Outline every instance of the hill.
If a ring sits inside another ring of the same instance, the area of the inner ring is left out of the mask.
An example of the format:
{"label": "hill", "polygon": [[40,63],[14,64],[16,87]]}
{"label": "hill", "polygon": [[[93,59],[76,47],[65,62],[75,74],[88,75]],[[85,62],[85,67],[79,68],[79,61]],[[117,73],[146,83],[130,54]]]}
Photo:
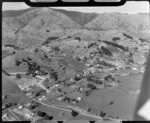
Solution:
{"label": "hill", "polygon": [[134,32],[134,31],[138,31],[149,30],[150,29],[149,24],[149,20],[148,15],[149,17],[148,13],[146,14],[129,14],[113,13],[108,13],[104,14],[101,14],[91,21],[84,26],[84,27],[88,29],[100,31],[102,30],[106,31],[113,30],[124,30]]}
{"label": "hill", "polygon": [[2,74],[2,95],[7,95],[11,97],[12,98],[14,98],[12,99],[19,103],[24,101],[28,99],[24,93],[23,93],[15,82],[9,79],[6,75]]}

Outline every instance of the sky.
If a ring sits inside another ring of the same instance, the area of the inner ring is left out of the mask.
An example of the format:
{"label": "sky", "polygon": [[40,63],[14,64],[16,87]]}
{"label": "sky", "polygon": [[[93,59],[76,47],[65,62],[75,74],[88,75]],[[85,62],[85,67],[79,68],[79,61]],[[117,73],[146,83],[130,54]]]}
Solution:
{"label": "sky", "polygon": [[[150,11],[150,7],[149,2],[145,1],[135,1],[129,2],[129,1],[124,4],[126,5],[115,7],[50,7],[52,8],[56,8],[68,10],[75,11],[85,12],[89,13],[93,12],[100,13],[109,13],[114,12],[127,13],[131,14],[138,13],[143,13],[148,12]],[[3,6],[3,10],[15,10],[26,9],[30,7],[23,2],[18,2],[14,3],[10,2],[4,2],[2,8]]]}

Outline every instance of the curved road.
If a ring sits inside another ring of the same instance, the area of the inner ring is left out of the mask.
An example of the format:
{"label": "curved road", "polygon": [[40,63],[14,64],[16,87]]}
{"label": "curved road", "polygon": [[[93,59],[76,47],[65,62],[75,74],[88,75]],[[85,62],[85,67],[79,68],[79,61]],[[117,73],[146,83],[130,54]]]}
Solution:
{"label": "curved road", "polygon": [[[71,108],[76,111],[78,111],[80,115],[88,116],[89,117],[95,118],[99,120],[102,120],[105,119],[99,116],[97,116],[86,111],[82,109],[82,111],[80,108],[76,108],[75,106],[75,108],[70,106],[66,106],[66,107]],[[59,107],[58,107],[55,105],[49,105],[42,102],[38,101],[34,99],[32,100],[34,101],[41,104],[51,108],[55,108],[56,109],[65,111],[70,112],[72,112],[72,110],[66,109]],[[119,120],[111,118],[106,118],[113,121],[122,121],[118,119]]]}

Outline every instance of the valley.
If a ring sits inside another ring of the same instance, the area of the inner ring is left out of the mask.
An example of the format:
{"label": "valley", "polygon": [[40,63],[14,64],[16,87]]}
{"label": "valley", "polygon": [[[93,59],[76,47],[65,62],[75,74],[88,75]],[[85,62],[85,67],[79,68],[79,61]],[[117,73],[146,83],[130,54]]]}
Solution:
{"label": "valley", "polygon": [[9,120],[9,115],[16,116],[10,119],[25,121],[31,121],[34,123],[43,122],[55,122],[55,120],[65,120],[63,121],[75,120],[113,121],[117,123],[123,120],[132,120],[135,105],[139,94],[146,63],[146,59],[148,54],[150,41],[149,13],[140,13],[132,15],[123,13],[88,13],[76,12],[59,9],[53,9],[44,7],[46,8],[30,8],[25,10],[11,11],[3,11],[2,26],[2,96],[3,94],[2,102],[3,120]]}

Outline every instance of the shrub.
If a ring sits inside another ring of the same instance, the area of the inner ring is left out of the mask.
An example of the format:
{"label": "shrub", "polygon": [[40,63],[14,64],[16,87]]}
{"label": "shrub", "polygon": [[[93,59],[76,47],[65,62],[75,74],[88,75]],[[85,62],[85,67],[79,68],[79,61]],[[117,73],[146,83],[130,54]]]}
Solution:
{"label": "shrub", "polygon": [[95,90],[96,88],[96,86],[92,84],[88,83],[87,86],[89,88],[92,90]]}
{"label": "shrub", "polygon": [[75,117],[79,114],[77,111],[72,110],[71,114],[74,118]]}
{"label": "shrub", "polygon": [[124,33],[123,34],[124,36],[130,39],[133,39],[133,37]]}
{"label": "shrub", "polygon": [[80,37],[76,37],[73,39],[80,41],[81,41],[81,38]]}
{"label": "shrub", "polygon": [[105,117],[106,115],[107,114],[102,111],[100,113],[100,114],[101,117]]}
{"label": "shrub", "polygon": [[113,39],[111,40],[115,41],[120,40],[120,37],[113,37]]}
{"label": "shrub", "polygon": [[108,49],[103,46],[102,45],[101,49],[106,55],[111,56],[112,56],[112,54]]}
{"label": "shrub", "polygon": [[21,62],[20,61],[16,59],[15,61],[15,65],[18,66],[19,66]]}
{"label": "shrub", "polygon": [[21,79],[21,74],[16,74],[16,78],[19,79]]}
{"label": "shrub", "polygon": [[38,111],[37,114],[39,117],[43,117],[47,115],[46,114],[45,112]]}
{"label": "shrub", "polygon": [[147,40],[142,38],[139,38],[139,39],[143,44],[143,42],[147,42]]}
{"label": "shrub", "polygon": [[48,116],[47,113],[44,117],[44,120],[52,120],[53,118],[53,116]]}

